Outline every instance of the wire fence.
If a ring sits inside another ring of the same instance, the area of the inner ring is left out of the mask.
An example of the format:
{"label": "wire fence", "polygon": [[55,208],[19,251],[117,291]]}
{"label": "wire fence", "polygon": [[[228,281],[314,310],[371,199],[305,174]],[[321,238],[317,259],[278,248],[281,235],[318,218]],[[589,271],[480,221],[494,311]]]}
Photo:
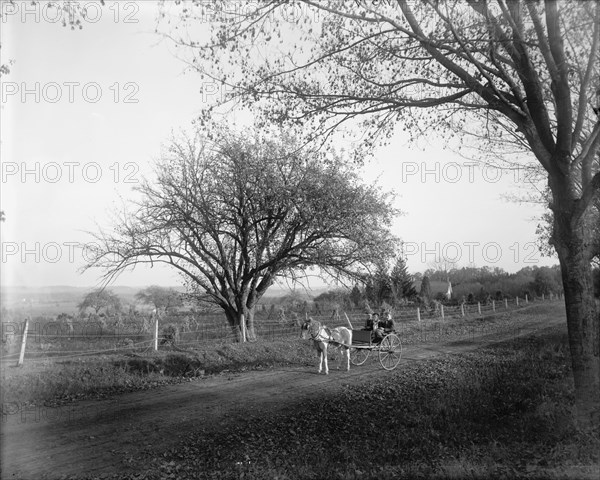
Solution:
{"label": "wire fence", "polygon": [[[136,322],[76,322],[32,320],[27,321],[27,332],[24,336],[25,322],[2,322],[2,354],[0,358],[3,364],[10,362],[64,360],[80,357],[111,355],[142,355],[157,350],[200,350],[207,344],[236,342],[240,340],[240,329],[229,326],[222,317],[217,315],[185,314],[154,318]],[[496,301],[485,303],[450,305],[433,302],[429,309],[414,305],[407,305],[393,310],[396,331],[405,343],[419,343],[464,338],[483,334],[494,326],[485,322],[456,322],[462,320],[484,319],[497,314],[516,310],[532,304],[555,300],[542,297],[531,300],[527,298]],[[299,338],[299,326],[308,316],[331,327],[344,326],[359,329],[364,328],[366,317],[364,312],[342,312],[335,310],[328,315],[295,314],[290,318],[264,319],[259,316],[255,319],[252,337],[266,342]]]}

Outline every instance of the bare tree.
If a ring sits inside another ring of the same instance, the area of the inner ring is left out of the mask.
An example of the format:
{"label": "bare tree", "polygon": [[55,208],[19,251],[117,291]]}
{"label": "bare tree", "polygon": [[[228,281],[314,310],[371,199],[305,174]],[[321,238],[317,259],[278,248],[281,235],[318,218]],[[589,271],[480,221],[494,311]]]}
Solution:
{"label": "bare tree", "polygon": [[169,308],[182,305],[182,299],[180,293],[175,290],[176,289],[152,285],[136,293],[135,298],[144,303],[154,306],[157,312],[162,310],[166,312]]}
{"label": "bare tree", "polygon": [[78,309],[81,314],[85,313],[88,308],[92,308],[97,316],[103,308],[108,315],[111,311],[117,313],[121,308],[121,303],[120,298],[116,294],[109,290],[103,289],[97,289],[86,294],[83,300],[78,305]]}
{"label": "bare tree", "polygon": [[308,150],[299,150],[290,136],[284,135],[269,141],[256,133],[239,135],[223,129],[212,134],[212,141],[200,135],[174,142],[156,166],[156,178],[142,182],[138,189],[141,198],[134,212],[125,213],[117,220],[114,232],[101,232],[94,235],[101,246],[87,268],[94,266],[105,269],[104,280],[109,281],[123,270],[138,264],[159,262],[168,264],[182,273],[193,293],[222,308],[230,325],[238,333],[242,314],[247,322],[250,338],[254,337],[254,312],[258,301],[278,277],[297,277],[313,266],[328,274],[355,276],[375,258],[394,250],[397,241],[389,232],[390,221],[397,212],[391,205],[392,197],[379,191],[376,185],[364,185],[354,169],[337,158],[328,160],[324,155]]}
{"label": "bare tree", "polygon": [[453,259],[443,255],[439,256],[436,256],[435,260],[427,263],[428,268],[435,272],[442,272],[447,279],[452,271],[458,269],[458,262]]}
{"label": "bare tree", "polygon": [[[87,6],[71,0],[65,0],[59,1],[46,2],[45,8],[48,8],[50,18],[61,18],[61,23],[63,27],[69,26],[71,30],[79,30],[83,29],[83,23],[86,19],[87,15]],[[14,21],[20,21],[21,17],[21,12],[24,7],[23,2],[18,2],[14,0],[3,0],[0,10],[0,20],[3,24],[10,21],[12,16]],[[8,59],[7,63],[0,63],[0,77],[10,74],[11,68],[14,63],[14,59]],[[32,0],[27,3],[32,6],[39,5],[42,3],[37,0]],[[104,6],[106,1],[100,0],[100,5]]]}
{"label": "bare tree", "polygon": [[558,255],[563,277],[578,419],[585,423],[600,406],[600,340],[598,311],[593,299],[592,260],[600,255],[600,242],[593,236],[600,219],[597,206],[600,195],[600,170],[598,156],[600,137],[599,64],[600,6],[598,2],[501,0],[439,0],[379,2],[368,0],[317,2],[310,0],[299,2],[272,1],[241,8],[238,2],[203,3],[180,10],[177,27],[212,18],[212,36],[209,43],[183,36],[196,29],[180,28],[167,35],[185,48],[187,62],[206,77],[227,86],[228,97],[248,106],[259,106],[265,118],[304,125],[322,139],[345,123],[364,118],[365,144],[370,145],[390,134],[397,123],[416,137],[424,133],[461,137],[468,131],[480,141],[490,143],[488,151],[526,166],[534,157],[547,175],[552,215],[550,240]]}

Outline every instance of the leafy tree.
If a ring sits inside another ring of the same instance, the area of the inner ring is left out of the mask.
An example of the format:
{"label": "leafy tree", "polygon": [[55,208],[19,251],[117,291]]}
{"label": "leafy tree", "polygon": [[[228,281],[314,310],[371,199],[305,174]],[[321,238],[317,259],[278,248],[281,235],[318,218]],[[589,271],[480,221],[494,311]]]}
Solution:
{"label": "leafy tree", "polygon": [[430,269],[426,272],[430,278],[430,280],[434,280],[447,281],[451,273],[456,270],[457,266],[457,262],[444,257],[440,257],[433,261],[428,263]]}
{"label": "leafy tree", "polygon": [[364,289],[365,300],[371,305],[377,305],[378,301],[376,288],[374,284],[373,279],[371,275],[366,277],[365,284],[365,291]]}
{"label": "leafy tree", "polygon": [[417,292],[411,275],[409,274],[406,261],[402,256],[398,256],[395,264],[391,271],[390,276],[396,298],[403,298],[410,299],[417,296]]}
{"label": "leafy tree", "polygon": [[279,299],[277,302],[284,306],[288,309],[292,311],[300,311],[305,301],[305,298],[300,291],[294,290]]}
{"label": "leafy tree", "polygon": [[[231,97],[244,105],[259,106],[265,118],[302,125],[321,138],[326,138],[343,124],[363,115],[365,144],[369,147],[392,132],[397,122],[414,135],[433,130],[446,137],[470,135],[488,144],[486,154],[526,165],[533,156],[547,178],[552,216],[550,240],[559,257],[564,288],[578,420],[586,425],[600,404],[600,322],[593,296],[592,260],[600,257],[600,242],[593,236],[599,223],[600,167],[598,156],[600,145],[600,102],[596,93],[600,76],[600,2],[472,0],[374,2],[370,0],[316,2],[305,0],[301,22],[291,23],[283,10],[289,2],[282,0],[260,4],[226,15],[228,2],[215,2],[212,6],[224,21],[214,22],[210,44],[180,35],[197,29],[181,27],[170,35],[193,56],[188,61],[210,80],[226,83]],[[191,5],[181,12],[179,27],[192,23],[200,16]],[[294,38],[293,42],[284,42],[283,37]]]}
{"label": "leafy tree", "polygon": [[535,291],[535,294],[540,296],[543,294],[547,296],[551,293],[559,293],[562,289],[560,282],[560,272],[549,267],[540,267],[535,270],[534,276],[534,280],[531,285],[531,290]]}
{"label": "leafy tree", "polygon": [[340,307],[344,308],[348,305],[349,299],[349,293],[345,290],[339,290],[329,290],[320,294],[315,299],[314,297],[314,302],[319,304],[321,308],[327,310],[336,309]]}
{"label": "leafy tree", "polygon": [[361,304],[363,299],[363,295],[358,285],[359,284],[355,284],[352,289],[350,293],[350,300],[354,308],[358,308]]}
{"label": "leafy tree", "polygon": [[141,198],[133,212],[123,212],[111,232],[99,232],[94,235],[99,247],[87,267],[101,267],[104,271],[104,281],[110,281],[125,269],[144,263],[166,263],[183,274],[194,294],[222,308],[230,325],[238,333],[242,314],[247,321],[250,338],[254,337],[254,312],[258,301],[278,277],[295,277],[313,267],[318,267],[327,274],[356,277],[384,252],[395,249],[396,241],[388,230],[396,211],[391,205],[391,197],[376,186],[364,184],[355,169],[322,153],[300,148],[289,134],[282,134],[269,140],[255,132],[236,134],[224,129],[211,132],[211,140],[201,135],[173,143],[156,165],[156,179],[144,180],[137,188]]}
{"label": "leafy tree", "polygon": [[394,303],[395,297],[394,289],[387,265],[382,261],[380,261],[373,276],[373,282],[376,293],[377,303],[381,305],[382,303],[392,304]]}
{"label": "leafy tree", "polygon": [[121,302],[119,296],[107,289],[97,289],[86,294],[83,300],[78,305],[79,314],[84,314],[88,308],[92,308],[97,316],[104,308],[104,313],[109,314],[119,312],[121,309]]}
{"label": "leafy tree", "polygon": [[483,286],[482,285],[476,297],[476,300],[484,304],[485,304],[491,299],[489,294]]}
{"label": "leafy tree", "polygon": [[430,280],[428,276],[424,276],[421,282],[420,290],[419,295],[427,304],[431,301],[432,297],[432,292],[431,287]]}
{"label": "leafy tree", "polygon": [[153,305],[157,312],[162,310],[166,312],[169,308],[182,305],[181,294],[172,288],[168,288],[154,285],[146,288],[136,293],[135,298],[143,303]]}

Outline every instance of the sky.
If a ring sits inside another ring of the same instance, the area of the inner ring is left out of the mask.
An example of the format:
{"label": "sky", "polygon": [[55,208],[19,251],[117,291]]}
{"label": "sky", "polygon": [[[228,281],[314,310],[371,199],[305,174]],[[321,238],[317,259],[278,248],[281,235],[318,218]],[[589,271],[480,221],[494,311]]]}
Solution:
{"label": "sky", "polygon": [[[1,286],[99,285],[101,270],[81,271],[87,253],[76,245],[94,243],[90,232],[109,228],[115,213],[133,198],[135,184],[152,173],[152,164],[173,133],[189,129],[205,103],[221,93],[212,85],[206,85],[175,56],[175,47],[154,33],[157,11],[155,2],[107,1],[102,9],[96,2],[79,2],[89,6],[89,19],[83,22],[83,29],[73,30],[60,24],[60,14],[47,8],[44,1],[32,6],[27,2],[19,2],[9,12],[5,2],[0,23],[2,64],[12,61],[11,74],[1,77],[0,150],[2,169],[0,204],[7,218],[1,225],[2,263]],[[397,193],[396,204],[404,213],[394,221],[393,232],[402,239],[410,272],[423,271],[443,256],[460,266],[492,266],[513,272],[527,266],[556,264],[555,258],[542,257],[535,246],[537,218],[544,211],[538,206],[507,201],[504,196],[522,193],[527,177],[520,171],[504,171],[475,164],[450,152],[433,134],[417,148],[399,133],[363,167],[363,177]],[[166,267],[140,268],[122,274],[114,284],[134,286],[180,284],[180,278]]]}

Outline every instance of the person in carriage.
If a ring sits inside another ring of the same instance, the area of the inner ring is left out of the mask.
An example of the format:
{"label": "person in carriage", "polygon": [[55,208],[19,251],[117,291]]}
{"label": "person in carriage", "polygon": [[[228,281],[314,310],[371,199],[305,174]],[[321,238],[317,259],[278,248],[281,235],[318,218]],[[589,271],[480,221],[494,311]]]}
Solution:
{"label": "person in carriage", "polygon": [[379,321],[379,327],[385,335],[395,332],[395,324],[390,311],[382,311],[382,320]]}
{"label": "person in carriage", "polygon": [[377,331],[379,322],[379,315],[368,310],[366,312],[367,316],[363,330],[367,331],[371,331],[371,340],[374,342],[378,341],[379,336]]}
{"label": "person in carriage", "polygon": [[382,311],[381,318],[380,318],[379,314],[375,313],[368,319],[365,326],[365,330],[372,330],[372,341],[375,343],[380,343],[386,335],[395,331],[395,325],[393,320],[389,311]]}
{"label": "person in carriage", "polygon": [[363,330],[371,331],[372,332],[371,336],[373,343],[378,343],[389,333],[394,331],[394,323],[389,312],[382,311],[382,318],[381,320],[379,314],[375,313],[367,312],[368,317],[367,318]]}

